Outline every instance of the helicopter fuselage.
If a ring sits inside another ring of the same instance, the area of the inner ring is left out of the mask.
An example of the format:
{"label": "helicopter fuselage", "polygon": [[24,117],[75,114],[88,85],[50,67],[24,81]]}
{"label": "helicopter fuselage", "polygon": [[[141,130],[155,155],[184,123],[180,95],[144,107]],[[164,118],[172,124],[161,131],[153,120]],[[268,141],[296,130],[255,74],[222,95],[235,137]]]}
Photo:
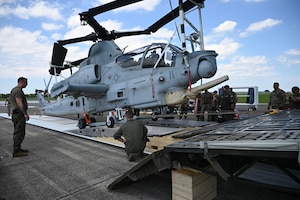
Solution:
{"label": "helicopter fuselage", "polygon": [[[186,66],[183,57],[182,50],[175,46],[162,43],[155,43],[124,54],[112,40],[110,41],[101,41],[93,45],[90,50],[88,58],[81,63],[78,70],[68,78],[53,85],[51,92],[52,97],[63,94],[72,95],[76,102],[74,106],[80,107],[84,107],[86,111],[99,112],[127,107],[139,109],[143,109],[175,104],[179,104],[186,100],[184,94],[190,84],[197,82],[200,78],[211,78],[216,72],[217,68],[215,51],[197,51],[187,54],[189,62]],[[184,95],[177,100],[168,101],[167,95],[178,93]],[[84,97],[79,101],[75,100],[79,97]]]}

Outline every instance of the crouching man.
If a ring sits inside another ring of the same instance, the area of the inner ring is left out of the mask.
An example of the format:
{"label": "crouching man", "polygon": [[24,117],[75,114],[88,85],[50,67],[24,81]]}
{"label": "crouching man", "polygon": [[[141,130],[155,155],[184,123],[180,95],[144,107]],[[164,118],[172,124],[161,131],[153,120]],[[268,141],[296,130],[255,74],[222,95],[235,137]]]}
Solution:
{"label": "crouching man", "polygon": [[143,155],[143,152],[146,146],[147,138],[147,133],[148,131],[144,124],[143,124],[141,120],[134,120],[133,117],[133,112],[129,109],[126,113],[126,123],[121,126],[114,134],[114,138],[125,144],[125,152],[127,153],[128,159],[130,162],[136,160]]}

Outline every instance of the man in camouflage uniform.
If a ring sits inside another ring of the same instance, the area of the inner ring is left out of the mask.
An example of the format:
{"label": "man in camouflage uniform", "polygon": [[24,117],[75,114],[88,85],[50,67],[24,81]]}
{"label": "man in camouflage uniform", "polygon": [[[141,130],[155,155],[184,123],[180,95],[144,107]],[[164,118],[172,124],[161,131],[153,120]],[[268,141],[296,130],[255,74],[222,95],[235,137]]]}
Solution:
{"label": "man in camouflage uniform", "polygon": [[[213,97],[212,103],[213,101],[212,106],[212,111],[215,112],[218,108],[218,101],[219,97],[216,90],[212,93]],[[215,114],[213,115],[212,116],[212,121],[217,121],[217,115]]]}
{"label": "man in camouflage uniform", "polygon": [[279,88],[279,83],[277,82],[276,81],[273,85],[274,90],[272,91],[270,95],[270,99],[268,107],[270,109],[283,109],[286,101],[286,92]]}
{"label": "man in camouflage uniform", "polygon": [[201,95],[201,99],[200,103],[201,107],[200,114],[201,114],[200,116],[200,120],[204,121],[204,113],[206,112],[208,113],[208,117],[207,120],[210,121],[211,121],[212,118],[211,115],[213,100],[213,95],[206,89],[204,93]]}
{"label": "man in camouflage uniform", "polygon": [[222,122],[228,121],[233,119],[234,113],[233,114],[234,110],[235,103],[234,105],[235,99],[234,95],[230,92],[230,89],[228,85],[224,85],[226,86],[222,87],[222,93],[219,97],[219,103],[218,101],[219,109],[220,107],[222,113],[226,113],[227,114],[222,114]]}
{"label": "man in camouflage uniform", "polygon": [[300,109],[300,97],[299,88],[298,86],[294,86],[293,88],[292,86],[292,93],[293,93],[289,98],[289,108],[294,109]]}
{"label": "man in camouflage uniform", "polygon": [[179,119],[182,119],[183,115],[185,120],[186,118],[187,120],[188,106],[188,101],[185,102],[180,105],[180,114]]}
{"label": "man in camouflage uniform", "polygon": [[12,119],[14,125],[13,146],[13,157],[27,156],[28,154],[28,150],[21,149],[21,144],[23,141],[25,137],[25,127],[26,123],[29,119],[29,115],[27,114],[28,104],[24,93],[22,89],[26,87],[27,85],[27,78],[21,77],[19,78],[18,79],[18,85],[11,90],[10,99]]}
{"label": "man in camouflage uniform", "polygon": [[238,103],[238,97],[236,93],[234,92],[232,88],[230,88],[230,92],[231,92],[234,98],[234,109],[236,106],[237,101]]}

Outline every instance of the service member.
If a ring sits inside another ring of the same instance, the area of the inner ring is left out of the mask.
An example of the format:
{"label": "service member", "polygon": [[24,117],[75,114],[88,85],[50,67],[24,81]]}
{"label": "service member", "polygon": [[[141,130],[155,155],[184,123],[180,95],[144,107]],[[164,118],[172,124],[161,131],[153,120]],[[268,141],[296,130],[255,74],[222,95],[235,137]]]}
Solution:
{"label": "service member", "polygon": [[28,83],[27,78],[21,77],[19,79],[18,77],[18,82],[17,86],[12,89],[11,92],[9,102],[10,100],[11,108],[12,120],[14,125],[13,142],[13,157],[27,156],[28,154],[28,150],[21,149],[21,145],[25,137],[25,131],[26,121],[30,120],[29,119],[29,116],[27,112],[28,106],[28,104],[24,93],[22,89],[26,87]]}
{"label": "service member", "polygon": [[148,131],[144,124],[143,124],[141,120],[134,120],[133,117],[133,112],[129,109],[126,113],[126,123],[121,126],[114,134],[114,138],[125,144],[125,152],[127,153],[128,159],[130,162],[136,160],[143,155],[143,152],[146,146],[147,139],[147,133]]}

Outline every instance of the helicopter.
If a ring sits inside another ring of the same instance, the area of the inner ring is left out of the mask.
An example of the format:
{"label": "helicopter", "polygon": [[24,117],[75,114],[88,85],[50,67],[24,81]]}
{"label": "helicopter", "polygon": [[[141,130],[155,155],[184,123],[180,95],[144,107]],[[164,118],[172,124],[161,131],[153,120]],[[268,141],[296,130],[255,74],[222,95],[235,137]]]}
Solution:
{"label": "helicopter", "polygon": [[[51,97],[65,96],[65,98],[59,98],[57,102],[48,103],[38,89],[37,95],[41,105],[42,112],[45,114],[60,115],[85,113],[89,120],[93,122],[95,118],[89,119],[89,114],[110,111],[106,121],[107,127],[113,127],[116,122],[124,119],[123,108],[138,110],[151,108],[157,110],[153,115],[162,113],[166,106],[174,106],[195,98],[198,93],[228,80],[228,76],[224,76],[196,87],[192,88],[192,84],[204,78],[210,78],[214,76],[217,70],[216,58],[218,54],[212,50],[204,50],[202,28],[198,29],[186,18],[185,13],[194,8],[198,9],[199,13],[204,6],[204,0],[188,0],[184,2],[179,0],[179,5],[159,20],[144,30],[124,32],[108,31],[95,20],[94,16],[110,10],[135,3],[142,0],[118,0],[90,9],[85,12],[80,13],[81,24],[90,25],[95,31],[87,36],[64,40],[59,40],[54,44],[52,57],[49,72],[51,76],[59,76],[62,70],[78,67],[77,71],[65,79],[53,84],[50,93]],[[114,41],[121,37],[155,33],[160,28],[179,16],[180,20],[182,48],[169,43],[153,43],[128,52],[123,52]],[[64,61],[68,50],[63,45],[85,41],[94,41],[86,58],[71,62]],[[187,37],[184,28],[185,22],[191,26],[194,32]],[[79,118],[78,128],[85,128],[87,124],[86,118]],[[190,41],[193,52],[188,52],[186,46],[186,40]],[[196,45],[200,45],[200,50],[194,50]]]}

